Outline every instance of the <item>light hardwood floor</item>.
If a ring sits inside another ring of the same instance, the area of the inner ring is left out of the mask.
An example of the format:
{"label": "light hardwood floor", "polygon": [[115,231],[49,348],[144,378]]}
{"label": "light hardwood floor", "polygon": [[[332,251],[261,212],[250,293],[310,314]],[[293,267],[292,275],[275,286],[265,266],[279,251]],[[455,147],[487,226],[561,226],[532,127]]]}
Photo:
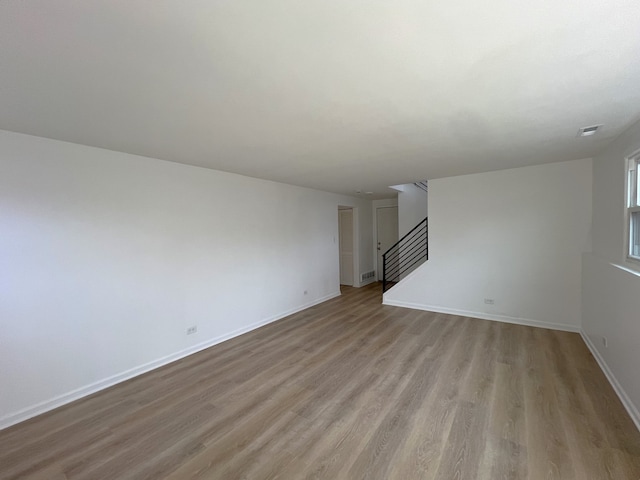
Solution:
{"label": "light hardwood floor", "polygon": [[508,479],[617,480],[640,479],[640,435],[580,337],[574,334],[380,305],[380,287],[376,285],[359,289],[345,288],[342,296],[11,428],[0,432],[0,479],[303,479]]}

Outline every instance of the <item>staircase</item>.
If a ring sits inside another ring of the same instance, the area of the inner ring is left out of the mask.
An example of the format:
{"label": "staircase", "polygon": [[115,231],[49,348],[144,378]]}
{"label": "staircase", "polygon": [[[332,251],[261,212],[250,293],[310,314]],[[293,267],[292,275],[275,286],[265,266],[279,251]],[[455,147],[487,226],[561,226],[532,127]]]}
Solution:
{"label": "staircase", "polygon": [[427,260],[428,260],[428,216],[417,225],[383,254],[383,292],[387,291],[408,274]]}

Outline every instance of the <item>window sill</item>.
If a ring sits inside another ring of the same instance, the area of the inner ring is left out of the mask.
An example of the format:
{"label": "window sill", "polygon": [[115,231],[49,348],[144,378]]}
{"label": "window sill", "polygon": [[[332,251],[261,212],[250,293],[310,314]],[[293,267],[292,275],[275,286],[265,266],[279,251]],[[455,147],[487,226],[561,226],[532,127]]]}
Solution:
{"label": "window sill", "polygon": [[627,257],[624,264],[611,263],[611,265],[635,276],[640,277],[640,261],[630,257]]}

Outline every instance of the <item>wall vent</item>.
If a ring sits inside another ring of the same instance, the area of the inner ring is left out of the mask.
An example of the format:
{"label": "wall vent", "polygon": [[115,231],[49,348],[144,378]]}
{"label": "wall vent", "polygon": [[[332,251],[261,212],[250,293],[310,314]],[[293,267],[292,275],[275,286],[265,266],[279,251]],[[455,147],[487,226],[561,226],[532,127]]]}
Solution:
{"label": "wall vent", "polygon": [[361,274],[361,282],[362,282],[375,278],[375,271],[371,270],[373,271],[366,272]]}

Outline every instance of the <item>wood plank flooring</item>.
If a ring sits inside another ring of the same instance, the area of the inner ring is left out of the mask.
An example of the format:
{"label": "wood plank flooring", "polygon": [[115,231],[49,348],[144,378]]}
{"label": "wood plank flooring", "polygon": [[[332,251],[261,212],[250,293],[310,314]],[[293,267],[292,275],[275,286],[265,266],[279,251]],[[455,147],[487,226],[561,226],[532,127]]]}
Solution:
{"label": "wood plank flooring", "polygon": [[574,334],[380,305],[380,285],[358,289],[344,288],[342,296],[11,428],[0,431],[0,478],[61,480],[194,479],[510,479],[615,480],[640,479],[640,435],[580,337]]}

